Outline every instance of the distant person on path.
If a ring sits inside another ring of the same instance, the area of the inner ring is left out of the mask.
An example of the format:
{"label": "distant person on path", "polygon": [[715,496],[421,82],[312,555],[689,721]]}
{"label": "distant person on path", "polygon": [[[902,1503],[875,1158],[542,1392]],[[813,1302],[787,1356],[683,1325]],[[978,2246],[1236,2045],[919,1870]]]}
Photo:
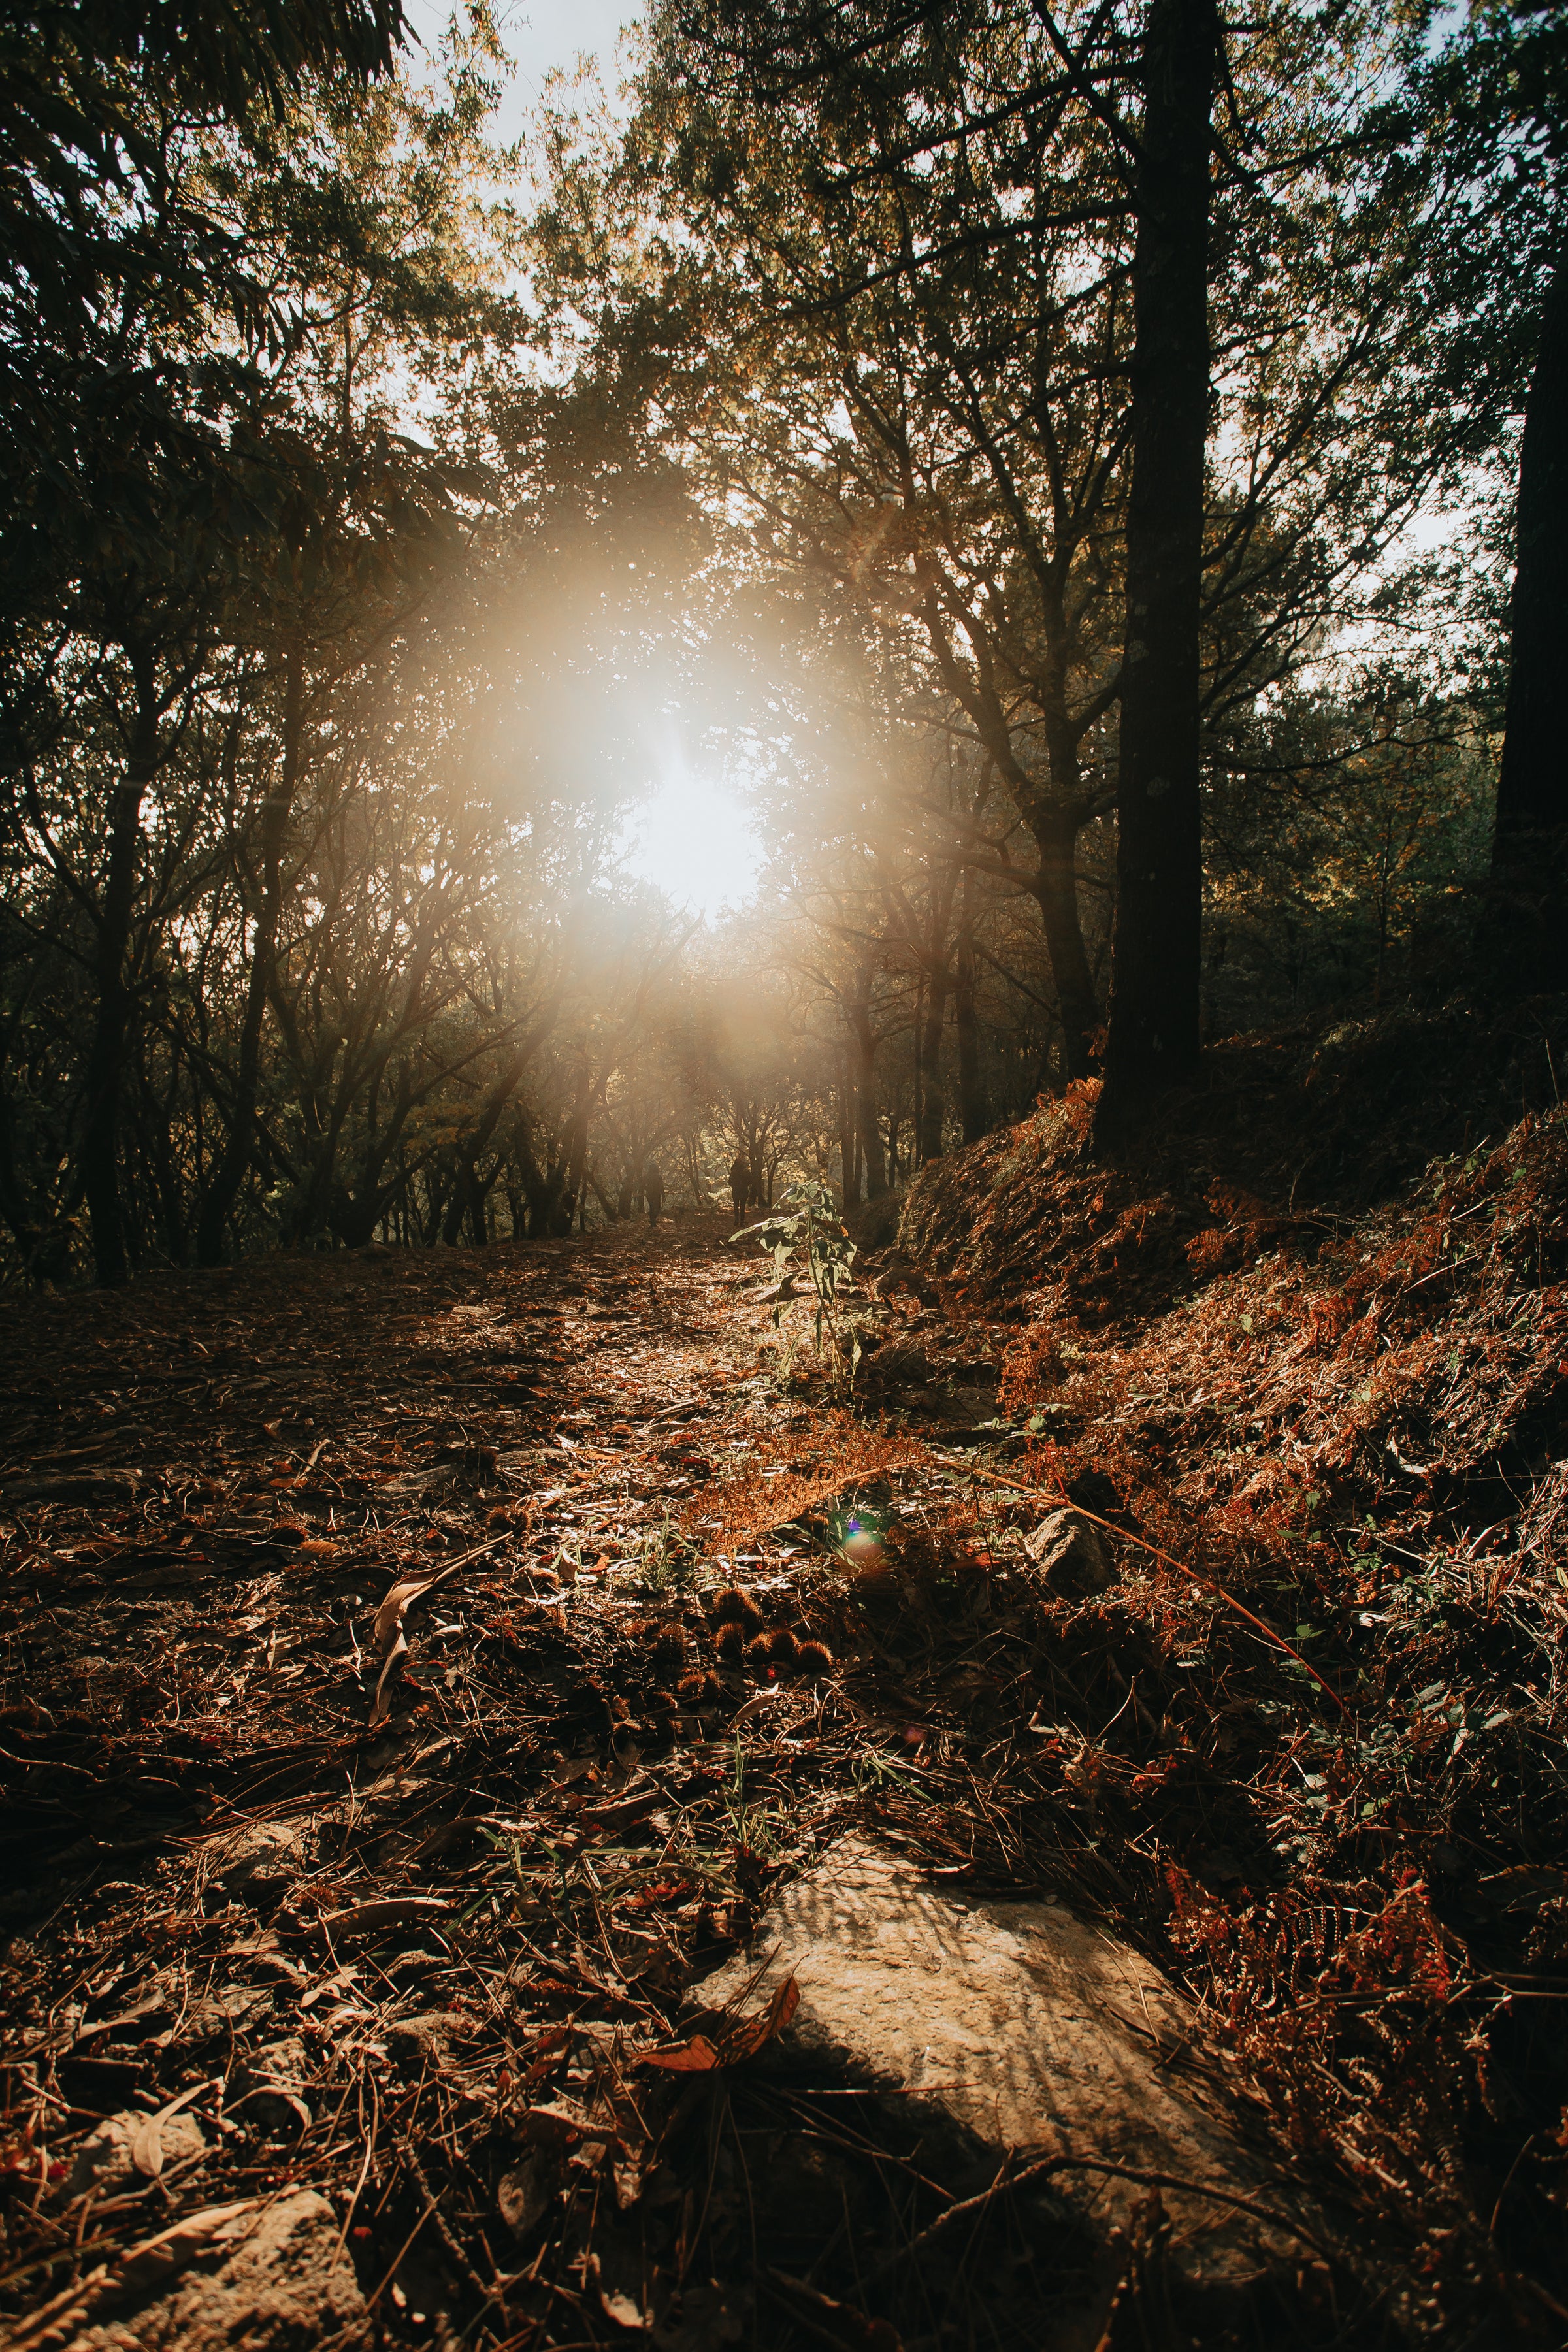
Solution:
{"label": "distant person on path", "polygon": [[750,1168],[744,1158],[738,1155],[732,1164],[729,1176],[732,1198],[734,1217],[738,1225],[746,1213],[750,1198]]}
{"label": "distant person on path", "polygon": [[663,1198],[663,1186],[662,1176],[657,1162],[650,1162],[646,1170],[644,1179],[644,1191],[650,1227],[656,1227]]}

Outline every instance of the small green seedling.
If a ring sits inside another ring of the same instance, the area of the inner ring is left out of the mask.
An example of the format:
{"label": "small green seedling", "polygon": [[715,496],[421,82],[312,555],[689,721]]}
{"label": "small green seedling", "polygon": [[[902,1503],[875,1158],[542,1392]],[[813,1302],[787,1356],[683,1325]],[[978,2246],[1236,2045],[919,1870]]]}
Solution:
{"label": "small green seedling", "polygon": [[815,1302],[815,1339],[818,1359],[830,1352],[838,1382],[851,1389],[862,1351],[858,1331],[839,1303],[853,1281],[852,1265],[857,1253],[828,1186],[806,1180],[789,1185],[767,1217],[729,1237],[732,1243],[755,1236],[761,1248],[772,1255],[778,1288],[772,1313],[775,1328],[782,1325],[797,1272],[806,1275]]}

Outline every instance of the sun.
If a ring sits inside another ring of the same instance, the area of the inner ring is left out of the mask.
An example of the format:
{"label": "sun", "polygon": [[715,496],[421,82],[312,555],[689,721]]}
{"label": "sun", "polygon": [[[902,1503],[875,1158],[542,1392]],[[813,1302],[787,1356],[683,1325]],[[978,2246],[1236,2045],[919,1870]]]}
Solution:
{"label": "sun", "polygon": [[710,919],[722,911],[742,908],[756,894],[763,861],[763,846],[754,823],[738,798],[720,783],[693,776],[680,761],[672,765],[644,802],[626,819],[620,843],[625,872],[662,890],[675,905]]}

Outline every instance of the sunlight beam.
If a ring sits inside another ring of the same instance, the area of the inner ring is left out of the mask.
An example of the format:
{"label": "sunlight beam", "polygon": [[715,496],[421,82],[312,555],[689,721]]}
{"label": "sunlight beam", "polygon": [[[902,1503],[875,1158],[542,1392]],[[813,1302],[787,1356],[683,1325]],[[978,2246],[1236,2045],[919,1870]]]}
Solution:
{"label": "sunlight beam", "polygon": [[754,823],[737,796],[718,783],[694,776],[677,760],[667,768],[662,781],[626,819],[618,845],[626,874],[662,890],[673,904],[711,919],[723,910],[739,910],[756,895],[763,860],[763,846]]}

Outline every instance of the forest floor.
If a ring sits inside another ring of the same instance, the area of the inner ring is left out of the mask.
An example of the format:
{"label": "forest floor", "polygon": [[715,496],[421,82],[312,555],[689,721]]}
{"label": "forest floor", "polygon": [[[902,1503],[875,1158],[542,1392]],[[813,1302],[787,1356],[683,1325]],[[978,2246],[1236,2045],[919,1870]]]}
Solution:
{"label": "forest floor", "polygon": [[[1566,2322],[1568,1760],[1563,1703],[1563,1253],[1568,1155],[1561,1118],[1532,1118],[1358,1213],[1280,1211],[1186,1178],[1107,1182],[1084,1162],[1070,1105],[975,1150],[924,1202],[923,1255],[866,1254],[861,1395],[836,1400],[802,1331],[780,1333],[719,1219],[480,1252],[361,1252],[147,1278],[128,1293],[7,1301],[0,1433],[6,2098],[0,2301],[18,2347],[205,2342],[228,2326],[196,2294],[220,2252],[284,2226],[296,2295],[250,2328],[262,2344],[383,2340],[584,2347],[648,2332],[664,2352],[752,2342],[870,2347],[1046,2341],[1072,2265],[1000,2194],[936,2267],[918,2254],[955,2192],[761,2061],[776,2012],[737,2021],[717,2053],[680,2024],[689,1987],[746,1943],[776,1887],[855,1829],[969,1886],[1052,1893],[1173,1973],[1331,2235],[1322,2275],[1285,2282],[1268,2332],[1303,2344],[1562,2342]],[[1068,1497],[1106,1534],[1115,1580],[1052,1591],[1027,1549],[1044,1513]],[[1131,2294],[1108,2344],[1190,2343],[1153,2290]],[[835,2196],[875,2195],[856,2231],[804,2222],[828,2153]],[[1259,2311],[1205,2342],[1256,2340]]]}

